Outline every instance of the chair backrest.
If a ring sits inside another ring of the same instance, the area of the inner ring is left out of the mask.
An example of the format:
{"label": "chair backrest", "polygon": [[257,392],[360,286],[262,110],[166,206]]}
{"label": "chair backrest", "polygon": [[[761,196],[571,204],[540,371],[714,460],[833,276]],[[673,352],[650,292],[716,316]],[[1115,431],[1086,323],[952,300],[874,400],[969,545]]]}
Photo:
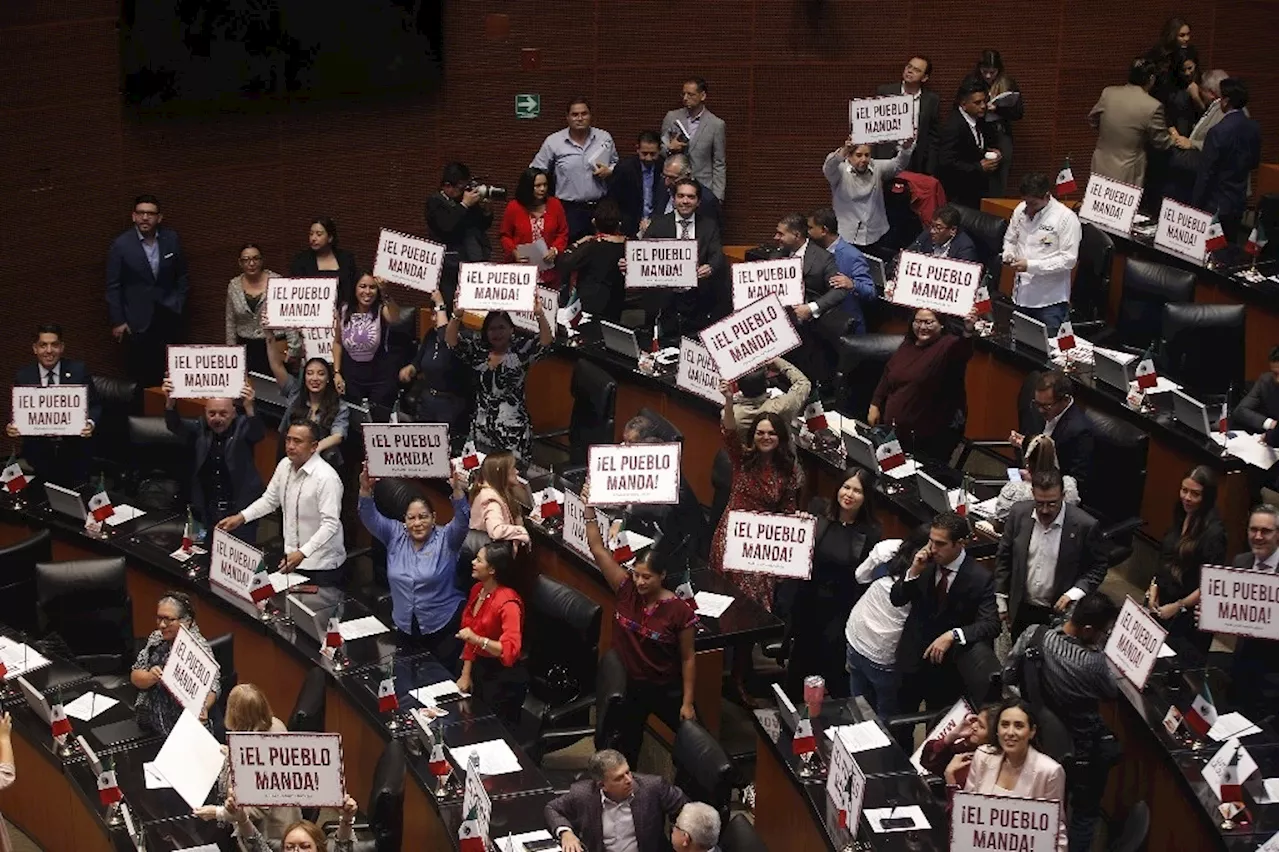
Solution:
{"label": "chair backrest", "polygon": [[1108,471],[1107,477],[1095,476],[1086,482],[1081,497],[1083,505],[1105,524],[1140,516],[1147,468],[1149,433],[1119,418],[1100,411],[1085,408],[1094,439],[1092,466],[1093,471]]}
{"label": "chair backrest", "polygon": [[723,823],[719,839],[719,847],[722,852],[769,852],[768,848],[756,832],[751,822],[741,813],[737,813],[727,823]]}
{"label": "chair backrest", "polygon": [[1044,372],[1033,370],[1026,375],[1020,387],[1016,402],[1016,410],[1020,432],[1025,435],[1032,435],[1042,431],[1043,419],[1034,405],[1035,387]]}
{"label": "chair backrest", "polygon": [[52,561],[51,534],[48,529],[42,529],[23,540],[0,549],[0,623],[35,636],[39,630],[37,615],[37,587],[36,564]]}
{"label": "chair backrest", "polygon": [[1125,345],[1146,349],[1161,336],[1162,307],[1167,303],[1190,302],[1194,293],[1195,277],[1192,272],[1163,264],[1126,256],[1121,300],[1115,326],[1118,336]]}
{"label": "chair backrest", "polygon": [[732,482],[732,463],[726,449],[720,448],[714,457],[711,473],[711,481],[713,488],[713,496],[708,523],[711,528],[716,528],[727,507],[730,495]]}
{"label": "chair backrest", "polygon": [[718,810],[726,820],[733,789],[742,782],[730,757],[718,740],[696,721],[686,720],[681,722],[676,732],[672,752],[672,759],[675,770],[675,782],[692,800],[705,802]]}
{"label": "chair backrest", "polygon": [[1038,706],[1036,710],[1039,723],[1037,732],[1038,750],[1050,757],[1065,767],[1074,763],[1074,743],[1070,731],[1056,714],[1046,706]]}
{"label": "chair backrest", "polygon": [[594,744],[597,751],[607,748],[617,748],[619,740],[619,731],[618,726],[620,722],[618,709],[626,697],[627,673],[615,649],[610,649],[599,660],[596,679],[596,729]]}
{"label": "chair backrest", "polygon": [[1244,383],[1245,337],[1245,305],[1184,303],[1164,305],[1162,314],[1163,360],[1164,372],[1173,380],[1185,386],[1191,394],[1203,399],[1208,396],[1224,396]]}
{"label": "chair backrest", "polygon": [[119,673],[125,671],[133,661],[132,606],[126,583],[125,559],[118,558],[36,563],[35,570],[40,632],[45,635],[55,633],[62,639],[80,664],[96,674]]}
{"label": "chair backrest", "polygon": [[837,408],[855,417],[865,418],[875,389],[888,361],[901,345],[904,337],[900,334],[868,333],[842,336],[839,340],[836,383],[837,389]]}
{"label": "chair backrest", "polygon": [[407,763],[403,740],[392,739],[385,748],[375,767],[373,782],[368,801],[367,809],[369,824],[375,839],[375,848],[380,852],[400,851],[403,826],[404,781]]}
{"label": "chair backrest", "polygon": [[524,634],[531,693],[549,705],[556,706],[592,691],[595,684],[602,611],[600,606],[579,591],[540,574],[534,580],[526,600]]}
{"label": "chair backrest", "polygon": [[1090,223],[1081,223],[1081,236],[1074,282],[1071,292],[1073,307],[1088,319],[1104,319],[1108,306],[1114,248],[1114,242],[1108,234]]}
{"label": "chair backrest", "polygon": [[210,648],[219,667],[219,678],[220,692],[208,715],[213,723],[216,736],[225,732],[224,721],[229,694],[238,682],[238,675],[235,668],[234,653],[234,633],[228,633],[208,640]]}
{"label": "chair backrest", "polygon": [[[190,457],[188,444],[184,436],[175,434],[168,430],[163,417],[153,416],[129,416],[128,421],[128,438],[134,466],[130,472],[134,479],[133,490],[144,509],[176,508],[189,502]],[[143,480],[154,480],[146,486],[142,486]]]}
{"label": "chair backrest", "polygon": [[305,676],[288,721],[288,729],[292,732],[323,732],[325,723],[325,710],[328,678],[324,669],[317,667],[311,667]]}
{"label": "chair backrest", "polygon": [[94,429],[95,453],[101,456],[114,456],[127,451],[128,443],[127,419],[139,411],[140,405],[140,387],[138,382],[128,379],[95,375],[90,378],[101,412]]}
{"label": "chair backrest", "polygon": [[974,243],[980,260],[986,269],[991,281],[998,282],[1000,277],[1000,267],[1004,236],[1008,226],[1007,219],[957,204],[953,206],[960,212],[960,229],[967,233]]}
{"label": "chair backrest", "polygon": [[391,355],[397,364],[406,364],[412,359],[416,351],[418,340],[417,326],[418,322],[418,308],[400,306],[400,315],[397,321],[388,325],[388,338],[387,345]]}
{"label": "chair backrest", "polygon": [[1000,685],[1001,665],[990,645],[979,642],[966,647],[956,658],[956,666],[964,687],[964,693],[976,708],[1000,698]]}
{"label": "chair backrest", "polygon": [[416,485],[408,480],[396,478],[382,478],[375,483],[373,494],[375,504],[379,512],[386,517],[397,521],[403,519],[411,502],[422,497],[422,493]]}
{"label": "chair backrest", "polygon": [[606,371],[584,358],[579,358],[575,363],[572,374],[570,390],[574,400],[569,426],[569,464],[586,464],[588,447],[592,444],[606,444],[614,442],[615,428],[617,381]]}
{"label": "chair backrest", "polygon": [[662,415],[647,407],[643,407],[636,413],[645,417],[654,423],[659,438],[665,442],[684,442],[683,432]]}

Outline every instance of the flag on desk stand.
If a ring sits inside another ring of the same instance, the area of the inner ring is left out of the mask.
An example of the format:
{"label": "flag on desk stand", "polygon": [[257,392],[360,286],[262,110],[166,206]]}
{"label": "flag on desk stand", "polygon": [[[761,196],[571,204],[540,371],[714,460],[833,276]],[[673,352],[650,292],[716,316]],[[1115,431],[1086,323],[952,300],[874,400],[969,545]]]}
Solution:
{"label": "flag on desk stand", "polygon": [[6,491],[13,494],[19,493],[26,488],[29,482],[15,456],[11,454],[3,469],[0,473],[0,484],[3,484]]}
{"label": "flag on desk stand", "polygon": [[183,531],[181,548],[183,552],[188,553],[192,551],[194,543],[194,523],[191,509],[188,507]]}
{"label": "flag on desk stand", "polygon": [[660,338],[659,319],[655,318],[652,338],[650,346],[650,353],[657,355],[661,349]]}
{"label": "flag on desk stand", "polygon": [[1217,215],[1216,214],[1212,217],[1206,237],[1205,248],[1207,252],[1213,252],[1226,247],[1227,241],[1224,231]]}
{"label": "flag on desk stand", "polygon": [[462,456],[462,466],[464,470],[469,471],[479,467],[481,463],[473,441],[469,438],[463,447]]}
{"label": "flag on desk stand", "polygon": [[895,433],[891,432],[886,440],[876,448],[876,458],[881,472],[887,472],[905,464],[907,460],[900,443]]}
{"label": "flag on desk stand", "polygon": [[53,737],[60,742],[72,732],[72,726],[65,712],[60,695],[57,700],[51,705],[50,712],[50,718],[51,732]]}
{"label": "flag on desk stand", "polygon": [[330,649],[336,651],[343,643],[340,628],[343,607],[343,603],[341,600],[331,614],[327,626],[324,644],[325,649]]}
{"label": "flag on desk stand", "polygon": [[556,500],[552,489],[548,488],[540,493],[540,501],[539,508],[541,517],[544,521],[552,518],[559,517],[562,513],[562,507],[560,502]]}
{"label": "flag on desk stand", "polygon": [[378,688],[378,706],[380,714],[396,711],[399,707],[392,670],[388,668],[383,673]]}
{"label": "flag on desk stand", "polygon": [[1135,380],[1139,389],[1146,391],[1156,387],[1158,383],[1159,376],[1154,364],[1152,350],[1149,348],[1140,359],[1135,371]]}
{"label": "flag on desk stand", "polygon": [[440,778],[447,777],[451,772],[451,767],[445,755],[442,739],[442,737],[438,737],[434,740],[429,760],[429,770],[433,776]]}
{"label": "flag on desk stand", "polygon": [[101,523],[114,515],[114,510],[105,486],[104,478],[100,477],[98,492],[88,501],[88,508],[92,518],[96,523]]}
{"label": "flag on desk stand", "polygon": [[1077,184],[1070,165],[1069,157],[1064,159],[1062,167],[1057,175],[1055,185],[1055,193],[1060,198],[1077,191]]}
{"label": "flag on desk stand", "polygon": [[1260,219],[1251,231],[1245,246],[1246,252],[1255,258],[1260,255],[1261,251],[1269,242],[1262,223]]}
{"label": "flag on desk stand", "polygon": [[809,404],[804,410],[805,426],[812,432],[816,432],[824,430],[828,428],[828,423],[821,400],[819,399]]}
{"label": "flag on desk stand", "polygon": [[8,673],[7,668],[2,657],[0,657],[0,681],[6,680]]}
{"label": "flag on desk stand", "polygon": [[122,800],[122,794],[118,785],[116,772],[113,759],[109,757],[104,762],[102,770],[97,777],[97,787],[99,795],[100,804],[106,806],[114,804]]}
{"label": "flag on desk stand", "polygon": [[984,283],[979,285],[975,291],[973,310],[979,315],[984,315],[990,313],[992,309],[992,301],[987,285]]}
{"label": "flag on desk stand", "polygon": [[807,703],[805,704],[797,721],[792,743],[792,750],[794,755],[800,756],[814,752],[816,748],[816,743]]}
{"label": "flag on desk stand", "polygon": [[962,480],[960,491],[954,511],[959,515],[967,518],[969,505],[968,504],[970,479],[966,473]]}
{"label": "flag on desk stand", "polygon": [[626,530],[620,530],[614,541],[612,553],[614,560],[620,564],[625,563],[634,558],[634,554],[629,542]]}
{"label": "flag on desk stand", "polygon": [[1056,337],[1056,341],[1059,351],[1066,352],[1076,347],[1076,340],[1072,326],[1069,321],[1064,321],[1059,328]]}
{"label": "flag on desk stand", "polygon": [[481,834],[477,806],[473,803],[459,829],[459,852],[486,852],[487,841]]}
{"label": "flag on desk stand", "polygon": [[1206,679],[1202,684],[1201,691],[1197,694],[1188,710],[1184,716],[1185,723],[1200,736],[1205,736],[1217,719],[1216,707]]}

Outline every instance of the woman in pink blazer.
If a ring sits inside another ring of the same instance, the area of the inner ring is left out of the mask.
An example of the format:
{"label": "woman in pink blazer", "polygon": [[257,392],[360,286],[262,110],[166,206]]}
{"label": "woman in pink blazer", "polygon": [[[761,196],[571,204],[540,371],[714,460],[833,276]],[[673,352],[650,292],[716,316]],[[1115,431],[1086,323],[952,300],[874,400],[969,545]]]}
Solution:
{"label": "woman in pink blazer", "polygon": [[485,531],[491,540],[503,540],[529,544],[529,535],[523,524],[520,506],[516,498],[517,490],[521,488],[516,469],[514,455],[508,450],[487,455],[480,469],[480,476],[472,491],[472,506],[469,529]]}
{"label": "woman in pink blazer", "polygon": [[956,755],[947,766],[945,777],[950,791],[960,789],[955,776],[967,767],[968,775],[963,786],[963,791],[998,796],[1055,800],[1059,802],[1058,852],[1067,852],[1067,837],[1064,815],[1066,805],[1065,772],[1059,763],[1039,751],[1032,745],[1038,729],[1035,712],[1030,705],[1019,699],[1009,699],[1001,706],[992,733],[992,742],[972,753]]}
{"label": "woman in pink blazer", "polygon": [[550,266],[539,273],[539,283],[551,287],[558,286],[559,276],[554,260],[568,247],[568,232],[567,219],[561,202],[551,194],[550,180],[546,171],[536,168],[529,168],[522,173],[517,185],[514,198],[506,204],[500,230],[504,262],[526,262],[514,255],[518,246],[544,240],[549,249],[543,265]]}

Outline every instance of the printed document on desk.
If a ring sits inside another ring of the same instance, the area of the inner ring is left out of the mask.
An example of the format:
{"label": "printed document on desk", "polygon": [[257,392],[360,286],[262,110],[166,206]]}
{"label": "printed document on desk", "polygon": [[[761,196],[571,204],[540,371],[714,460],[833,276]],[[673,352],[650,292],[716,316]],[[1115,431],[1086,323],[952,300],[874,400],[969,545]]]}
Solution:
{"label": "printed document on desk", "polygon": [[518,758],[505,741],[499,739],[451,748],[450,752],[458,766],[466,767],[473,752],[479,755],[480,771],[481,775],[498,775],[519,772],[521,768]]}

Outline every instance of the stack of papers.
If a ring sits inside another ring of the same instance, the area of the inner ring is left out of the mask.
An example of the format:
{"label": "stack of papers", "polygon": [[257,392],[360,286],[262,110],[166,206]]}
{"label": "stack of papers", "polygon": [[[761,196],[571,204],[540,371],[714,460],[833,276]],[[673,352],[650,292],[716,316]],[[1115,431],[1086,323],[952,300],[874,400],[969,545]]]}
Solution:
{"label": "stack of papers", "polygon": [[[916,830],[925,830],[931,827],[920,806],[916,805],[898,806],[899,807],[867,809],[863,811],[873,831],[877,833],[887,833]],[[884,825],[885,820],[902,820],[903,824],[890,827]],[[906,824],[906,820],[911,820],[910,824]]]}
{"label": "stack of papers", "polygon": [[907,459],[904,463],[887,471],[881,471],[882,474],[888,476],[893,479],[900,480],[913,476],[921,469],[918,463],[912,459]]}
{"label": "stack of papers", "polygon": [[828,739],[832,739],[838,731],[842,741],[850,753],[868,751],[890,746],[892,742],[875,721],[866,721],[855,724],[828,728],[825,733]]}
{"label": "stack of papers", "polygon": [[0,660],[3,660],[6,669],[5,680],[11,679],[50,665],[50,661],[29,645],[0,636]]}
{"label": "stack of papers", "polygon": [[308,575],[303,574],[296,572],[292,572],[287,574],[277,571],[268,575],[272,585],[274,593],[278,594],[296,586],[308,583],[310,579]]}
{"label": "stack of papers", "polygon": [[734,597],[699,590],[694,596],[697,614],[713,618],[719,618],[734,601]]}
{"label": "stack of papers", "polygon": [[63,709],[69,717],[84,721],[89,721],[119,703],[116,699],[106,695],[90,691],[65,704]]}
{"label": "stack of papers", "polygon": [[519,772],[521,768],[518,758],[505,741],[498,739],[475,744],[451,748],[450,752],[457,765],[466,768],[472,753],[479,755],[479,770],[482,775],[498,775]]}
{"label": "stack of papers", "polygon": [[555,840],[547,830],[538,830],[495,840],[500,852],[526,852],[526,847],[535,844],[544,844],[548,842],[554,843]]}
{"label": "stack of papers", "polygon": [[[1247,463],[1264,470],[1268,470],[1276,464],[1278,459],[1277,451],[1258,440],[1260,436],[1242,432],[1230,431],[1225,439],[1225,448],[1229,454]],[[1214,432],[1210,437],[1220,446],[1224,446],[1224,436],[1218,432]]]}
{"label": "stack of papers", "polygon": [[1221,742],[1234,738],[1239,738],[1262,732],[1260,728],[1239,712],[1230,712],[1218,717],[1208,732],[1208,736],[1214,741]]}
{"label": "stack of papers", "polygon": [[445,680],[409,691],[409,695],[422,704],[426,705],[443,700],[451,700],[461,697],[467,697],[468,693],[462,693],[455,682],[451,680]]}
{"label": "stack of papers", "polygon": [[367,637],[389,632],[389,628],[385,625],[375,616],[366,616],[355,620],[341,622],[339,626],[340,634],[344,642],[348,642]]}

